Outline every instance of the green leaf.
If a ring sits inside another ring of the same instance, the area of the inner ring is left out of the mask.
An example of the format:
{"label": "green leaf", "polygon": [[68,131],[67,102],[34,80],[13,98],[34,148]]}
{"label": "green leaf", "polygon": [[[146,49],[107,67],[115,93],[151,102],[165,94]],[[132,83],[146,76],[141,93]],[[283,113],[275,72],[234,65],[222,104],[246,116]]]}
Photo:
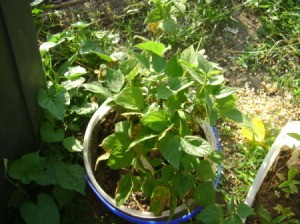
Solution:
{"label": "green leaf", "polygon": [[33,180],[39,185],[45,186],[50,185],[57,184],[56,175],[56,168],[62,163],[60,160],[52,158],[53,157],[40,157],[41,162],[42,160],[43,165],[41,168],[40,174],[37,179]]}
{"label": "green leaf", "polygon": [[81,152],[83,148],[82,144],[81,143],[76,137],[72,136],[73,137],[68,137],[64,139],[63,144],[64,147],[70,152]]}
{"label": "green leaf", "polygon": [[150,203],[151,211],[157,216],[161,215],[165,208],[170,205],[171,192],[170,192],[169,188],[162,186],[156,186],[153,191],[150,199]]}
{"label": "green leaf", "polygon": [[65,113],[69,104],[70,104],[70,96],[67,90],[63,87],[59,85],[53,85],[49,87],[48,91],[44,90],[46,89],[41,88],[38,93],[38,103],[42,108],[47,110],[48,111],[56,118],[63,120],[64,118]]}
{"label": "green leaf", "polygon": [[110,168],[114,170],[126,168],[130,167],[132,165],[132,161],[133,161],[135,157],[134,158],[133,151],[131,150],[127,151],[118,151],[114,152],[114,154],[110,156],[107,162],[107,164]]}
{"label": "green leaf", "polygon": [[181,162],[184,168],[187,172],[192,172],[196,170],[199,164],[199,158],[195,157],[195,156],[188,154],[183,154],[182,157]]}
{"label": "green leaf", "polygon": [[160,184],[160,182],[156,179],[150,176],[151,177],[147,177],[144,182],[142,186],[142,190],[143,192],[147,197],[151,197],[153,191],[156,186]]}
{"label": "green leaf", "polygon": [[197,220],[201,221],[201,223],[206,224],[218,223],[222,223],[223,217],[223,209],[221,205],[216,204],[212,204],[207,207],[197,216]]}
{"label": "green leaf", "polygon": [[237,214],[241,219],[245,219],[246,218],[250,215],[253,214],[254,210],[254,209],[247,205],[243,203],[241,205],[240,203],[237,207]]}
{"label": "green leaf", "polygon": [[163,19],[163,15],[162,15],[160,10],[157,8],[148,13],[147,17],[146,18],[145,23],[153,23],[158,22]]}
{"label": "green leaf", "polygon": [[193,46],[191,44],[191,46],[183,51],[180,56],[180,60],[179,60],[182,64],[182,62],[186,62],[194,68],[198,66],[197,55],[195,51]]}
{"label": "green leaf", "polygon": [[288,180],[291,181],[293,180],[295,176],[299,173],[298,169],[294,166],[291,166],[288,171]]}
{"label": "green leaf", "polygon": [[53,196],[54,196],[58,203],[60,208],[61,208],[72,200],[76,195],[74,191],[67,190],[63,188],[58,185],[55,185],[52,192]]}
{"label": "green leaf", "polygon": [[64,138],[65,135],[63,129],[59,129],[61,128],[55,130],[55,123],[51,121],[47,121],[43,123],[42,124],[40,130],[40,134],[44,142],[49,142],[47,143],[54,142],[61,142]]}
{"label": "green leaf", "polygon": [[207,84],[210,85],[214,85],[212,86],[219,85],[223,84],[224,80],[225,80],[223,75],[217,75],[219,76],[214,76],[208,79]]}
{"label": "green leaf", "polygon": [[57,183],[62,187],[68,190],[73,190],[78,192],[82,194],[85,194],[85,181],[84,179],[85,171],[83,167],[77,164],[61,164],[56,170],[56,175]]}
{"label": "green leaf", "polygon": [[163,20],[161,24],[161,29],[165,32],[171,34],[175,34],[177,33],[176,22],[173,18],[167,18]]}
{"label": "green leaf", "polygon": [[158,86],[156,90],[157,92],[157,98],[160,99],[166,99],[170,96],[172,95],[172,91],[164,85],[159,85],[161,86]]}
{"label": "green leaf", "polygon": [[95,93],[99,94],[105,97],[111,96],[110,95],[109,90],[107,88],[103,87],[102,83],[98,81],[94,81],[96,82],[86,83],[82,85],[85,89],[85,90]]}
{"label": "green leaf", "polygon": [[130,136],[131,138],[133,126],[133,122],[131,121],[127,121],[127,120],[125,121],[121,121],[115,124],[115,133],[119,133],[117,132],[123,133],[127,133],[129,138]]}
{"label": "green leaf", "polygon": [[200,181],[204,181],[212,179],[216,178],[215,177],[214,170],[213,172],[212,166],[210,162],[206,160],[200,160],[200,164],[198,165],[196,173],[200,180]]}
{"label": "green leaf", "polygon": [[122,88],[124,84],[125,79],[123,74],[121,72],[117,71],[116,71],[112,69],[107,68],[107,72],[105,77],[106,79],[107,85],[109,90],[113,92],[118,93]]}
{"label": "green leaf", "polygon": [[138,144],[147,140],[152,139],[156,137],[157,137],[157,135],[151,134],[150,135],[146,135],[138,138],[131,142],[131,143],[128,148],[130,148],[128,149],[132,148]]}
{"label": "green leaf", "polygon": [[300,134],[294,133],[286,133],[293,138],[294,138],[299,141],[300,141]]}
{"label": "green leaf", "polygon": [[215,203],[216,196],[216,192],[212,183],[213,182],[203,182],[198,185],[194,193],[194,198],[197,204],[205,207],[211,205]]}
{"label": "green leaf", "polygon": [[128,87],[123,89],[117,96],[115,100],[115,103],[127,109],[134,110],[142,110],[144,107],[144,97],[140,88],[132,86],[133,87]]}
{"label": "green leaf", "polygon": [[60,222],[60,218],[59,211],[54,201],[50,195],[44,193],[40,193],[37,198],[37,204],[34,203],[29,201],[24,203],[20,206],[20,212],[22,217],[25,221],[26,223],[31,224],[59,224]]}
{"label": "green leaf", "polygon": [[184,68],[186,69],[193,79],[194,80],[198,82],[199,84],[204,85],[205,83],[205,77],[204,75],[200,73],[196,70],[187,66],[183,65]]}
{"label": "green leaf", "polygon": [[235,93],[238,89],[236,88],[229,87],[223,86],[214,94],[217,99],[220,99],[225,98]]}
{"label": "green leaf", "polygon": [[74,79],[79,77],[87,73],[87,70],[84,68],[80,66],[75,66],[73,67],[69,67],[67,72],[63,73],[65,74],[63,75],[69,79]]}
{"label": "green leaf", "polygon": [[197,60],[198,68],[203,71],[204,74],[209,74],[209,73],[213,68],[211,62],[210,62],[205,58],[201,52],[197,52]]}
{"label": "green leaf", "polygon": [[234,214],[224,219],[223,223],[226,224],[243,224],[243,221],[242,220],[238,215]]}
{"label": "green leaf", "polygon": [[39,156],[39,155],[38,151],[33,153],[25,154],[20,158],[14,161],[10,167],[9,168],[8,173],[10,177],[20,180],[22,183],[27,184],[38,179],[42,173],[43,167],[43,162]]}
{"label": "green leaf", "polygon": [[195,183],[194,176],[190,174],[180,173],[179,173],[174,176],[173,183],[175,185],[173,185],[175,193],[177,194],[180,199],[182,199],[188,194],[190,190],[194,189],[196,184]]}
{"label": "green leaf", "polygon": [[170,78],[167,83],[171,90],[175,92],[176,93],[180,92],[182,90],[186,89],[194,84],[194,82],[191,82],[184,77],[173,77],[175,78]]}
{"label": "green leaf", "polygon": [[159,42],[150,41],[142,43],[141,43],[134,46],[144,51],[148,51],[153,53],[161,57],[162,57],[165,52],[167,49],[164,44],[163,44]]}
{"label": "green leaf", "polygon": [[73,80],[68,80],[61,83],[63,87],[67,90],[69,90],[79,87],[85,82],[85,78],[81,77],[78,78]]}
{"label": "green leaf", "polygon": [[145,56],[141,54],[134,52],[133,53],[135,57],[143,67],[149,70],[150,68],[150,63],[149,59]]}
{"label": "green leaf", "polygon": [[208,142],[202,138],[198,136],[185,136],[184,138],[180,138],[180,144],[182,148],[182,150],[191,155],[200,157],[204,157],[211,153],[212,151],[213,150]]}
{"label": "green leaf", "polygon": [[[252,130],[252,125],[249,119],[248,119],[244,116],[243,115],[240,111],[236,109],[232,109],[231,111],[227,111],[224,113],[221,114],[228,119],[232,120],[246,127],[251,130]],[[222,112],[221,110],[220,112]]]}
{"label": "green leaf", "polygon": [[161,132],[167,128],[169,124],[169,116],[166,111],[162,110],[155,110],[157,111],[152,111],[144,116],[142,117],[141,122],[144,125],[155,131]]}
{"label": "green leaf", "polygon": [[165,183],[169,183],[169,181],[172,181],[174,176],[175,176],[175,169],[170,165],[165,165],[167,166],[163,166],[163,168],[161,170],[161,175],[162,179],[164,182]]}
{"label": "green leaf", "polygon": [[73,113],[73,112],[79,115],[88,115],[93,113],[97,110],[99,106],[98,103],[94,102],[88,103],[90,102],[84,102],[81,106],[73,105],[70,109],[71,112]]}
{"label": "green leaf", "polygon": [[115,198],[117,207],[118,206],[120,206],[125,203],[128,198],[130,195],[131,191],[133,187],[133,185],[131,179],[131,174],[124,174],[126,175],[122,175],[119,181],[118,181]]}
{"label": "green leaf", "polygon": [[159,145],[160,151],[162,155],[171,165],[177,169],[179,169],[182,153],[181,148],[180,141],[179,137],[176,136],[171,134],[167,134],[159,143]]}
{"label": "green leaf", "polygon": [[167,63],[165,68],[164,71],[167,76],[174,77],[181,77],[183,73],[183,70],[179,62],[178,63],[179,57],[179,56],[176,52]]}
{"label": "green leaf", "polygon": [[165,60],[161,57],[156,54],[152,53],[152,61],[154,70],[159,73],[160,72],[165,68],[166,64]]}
{"label": "green leaf", "polygon": [[99,56],[99,58],[100,58],[108,62],[112,61],[112,58],[108,55],[103,52],[99,46],[99,44],[93,41],[92,41],[89,40],[84,42],[82,48],[81,46],[80,53],[83,54],[95,54]]}
{"label": "green leaf", "polygon": [[117,152],[123,152],[127,150],[131,142],[130,136],[128,136],[128,133],[124,132],[118,132],[110,135],[105,138],[100,145],[104,150],[113,154]]}

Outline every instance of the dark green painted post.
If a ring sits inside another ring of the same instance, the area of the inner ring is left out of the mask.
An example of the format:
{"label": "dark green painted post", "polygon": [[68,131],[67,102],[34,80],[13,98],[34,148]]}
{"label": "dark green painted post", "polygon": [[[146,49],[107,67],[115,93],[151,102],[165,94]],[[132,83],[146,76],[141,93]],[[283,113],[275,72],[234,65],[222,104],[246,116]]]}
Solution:
{"label": "dark green painted post", "polygon": [[[0,174],[0,207],[1,211],[5,211],[5,206],[10,192],[13,190],[13,186],[4,179],[3,158],[7,158],[11,164],[11,162],[25,153],[38,150],[39,144],[39,139],[38,134],[40,122],[42,118],[42,112],[37,103],[37,94],[40,87],[44,86],[45,82],[39,53],[36,38],[30,6],[28,0],[0,0],[0,160],[1,167]],[[0,223],[2,216],[3,212],[0,212]]]}

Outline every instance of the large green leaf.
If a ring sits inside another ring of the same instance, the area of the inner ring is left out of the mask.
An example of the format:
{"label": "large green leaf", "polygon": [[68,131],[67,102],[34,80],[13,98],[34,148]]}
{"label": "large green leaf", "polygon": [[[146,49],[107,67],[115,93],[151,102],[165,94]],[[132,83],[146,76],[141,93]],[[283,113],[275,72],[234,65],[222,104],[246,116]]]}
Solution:
{"label": "large green leaf", "polygon": [[134,46],[144,51],[148,51],[158,55],[158,56],[162,57],[164,53],[167,49],[164,44],[163,44],[159,42],[150,41],[142,43],[141,43]]}
{"label": "large green leaf", "polygon": [[54,117],[59,119],[62,120],[64,119],[64,115],[70,102],[70,96],[67,90],[63,87],[59,85],[53,85],[49,87],[48,91],[42,88],[39,90],[38,95],[38,102],[41,107],[49,111]]}
{"label": "large green leaf", "polygon": [[194,198],[197,204],[205,207],[215,203],[216,196],[216,192],[215,190],[212,182],[203,182],[198,185],[194,193]]}
{"label": "large green leaf", "polygon": [[157,216],[161,215],[162,213],[165,209],[165,207],[170,206],[171,193],[169,189],[169,188],[162,186],[156,186],[153,191],[150,199],[150,203],[151,211]]}
{"label": "large green leaf", "polygon": [[39,156],[39,152],[35,152],[33,153],[25,154],[20,158],[14,161],[10,167],[8,171],[9,176],[20,181],[25,184],[29,184],[32,181],[34,181],[38,179],[42,172],[43,166],[43,162]]}
{"label": "large green leaf", "polygon": [[169,123],[170,118],[167,112],[163,110],[155,110],[157,111],[152,111],[143,116],[141,120],[141,123],[147,127],[148,127],[153,130],[156,131],[160,132],[164,130],[168,127],[170,122]]}
{"label": "large green leaf", "polygon": [[37,202],[36,204],[32,202],[26,202],[20,205],[20,212],[22,217],[25,221],[26,223],[31,224],[59,224],[60,222],[60,218],[59,211],[54,201],[50,195],[44,193],[40,193],[37,198]]}
{"label": "large green leaf", "polygon": [[40,130],[40,134],[44,142],[60,142],[64,139],[65,133],[64,135],[64,130],[59,128],[57,129],[55,129],[55,123],[52,121],[47,121],[43,123],[42,124]]}
{"label": "large green leaf", "polygon": [[179,169],[182,153],[180,141],[179,137],[171,134],[167,134],[160,142],[159,145],[160,151],[162,155],[171,165],[177,169]]}
{"label": "large green leaf", "polygon": [[116,192],[115,198],[117,206],[124,204],[130,195],[131,191],[133,187],[133,185],[131,179],[131,174],[124,174],[126,175],[122,175],[122,176],[118,182]]}
{"label": "large green leaf", "polygon": [[180,144],[182,148],[182,150],[191,155],[200,157],[204,157],[211,153],[212,151],[213,150],[208,142],[202,138],[198,136],[186,136],[182,138],[180,138]]}
{"label": "large green leaf", "polygon": [[142,110],[144,107],[144,97],[140,88],[132,86],[133,87],[128,87],[123,89],[117,96],[115,100],[115,103],[127,109],[134,110]]}
{"label": "large green leaf", "polygon": [[78,192],[82,194],[85,194],[85,181],[84,179],[85,171],[83,167],[77,164],[61,164],[56,170],[56,175],[57,183],[62,187],[68,190],[73,190]]}

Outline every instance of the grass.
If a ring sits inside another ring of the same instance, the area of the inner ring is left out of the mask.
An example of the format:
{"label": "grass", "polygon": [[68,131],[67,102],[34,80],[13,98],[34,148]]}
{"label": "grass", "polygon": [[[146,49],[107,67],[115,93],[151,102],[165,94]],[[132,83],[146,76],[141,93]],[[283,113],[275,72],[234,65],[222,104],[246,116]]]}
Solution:
{"label": "grass", "polygon": [[[120,58],[129,53],[134,45],[139,42],[139,38],[145,38],[162,42],[171,46],[174,52],[192,44],[196,47],[209,49],[210,46],[215,44],[215,38],[222,36],[224,26],[230,26],[238,22],[232,17],[244,9],[258,16],[262,26],[258,31],[258,38],[248,42],[248,46],[235,57],[236,66],[240,66],[243,71],[267,75],[263,78],[265,82],[275,83],[277,87],[292,93],[295,107],[300,103],[300,8],[298,0],[250,0],[237,2],[233,5],[224,0],[206,1],[196,0],[183,2],[186,13],[176,16],[176,33],[161,32],[153,32],[145,22],[148,13],[156,7],[151,1],[134,1],[122,10],[118,8],[112,8],[107,4],[103,6],[102,10],[89,10],[83,11],[76,7],[60,11],[52,10],[48,5],[38,5],[33,7],[33,11],[39,44],[44,44],[45,50],[41,52],[42,60],[47,81],[49,88],[57,89],[55,85],[65,87],[63,92],[65,107],[62,112],[63,120],[47,111],[44,122],[53,122],[55,129],[64,131],[66,137],[54,143],[47,142],[43,144],[43,150],[41,154],[45,156],[51,155],[69,164],[82,164],[81,154],[73,150],[76,144],[81,144],[84,130],[91,115],[110,92],[109,83],[104,83],[102,87],[93,84],[112,69],[116,70],[122,69],[119,63]],[[267,134],[263,143],[249,142],[241,138],[238,128],[224,122],[219,125],[220,137],[223,141],[224,153],[227,158],[225,162],[220,188],[221,193],[225,201],[229,202],[234,194],[234,200],[238,202],[243,201],[262,161],[275,138],[279,132],[280,127],[275,127],[266,123]],[[63,223],[71,223],[79,218],[70,214],[69,210],[77,213],[86,209],[87,202],[84,197],[80,196],[62,204],[61,211]],[[92,213],[98,223],[124,223],[109,213]],[[69,146],[64,140],[68,137],[73,137],[74,142]],[[52,190],[50,186],[38,188],[42,192]],[[20,220],[19,216],[13,218],[16,223]],[[131,66],[123,64],[123,70]],[[35,200],[36,195],[32,194],[31,199]],[[45,45],[45,42],[53,45]],[[19,185],[26,188],[24,184]]]}

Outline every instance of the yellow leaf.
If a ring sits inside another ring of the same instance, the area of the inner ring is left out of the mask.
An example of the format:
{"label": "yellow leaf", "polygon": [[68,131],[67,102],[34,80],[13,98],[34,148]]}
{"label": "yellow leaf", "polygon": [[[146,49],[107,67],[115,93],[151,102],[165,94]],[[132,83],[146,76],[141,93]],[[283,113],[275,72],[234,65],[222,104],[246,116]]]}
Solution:
{"label": "yellow leaf", "polygon": [[152,33],[156,35],[158,33],[158,29],[160,22],[155,22],[157,23],[149,23],[148,26],[149,30],[150,29]]}
{"label": "yellow leaf", "polygon": [[261,119],[257,117],[251,120],[251,122],[253,126],[253,131],[251,131],[248,129],[244,127],[242,128],[241,132],[242,136],[248,140],[252,141],[261,142],[264,140],[265,136],[265,127],[263,123],[262,119]]}

